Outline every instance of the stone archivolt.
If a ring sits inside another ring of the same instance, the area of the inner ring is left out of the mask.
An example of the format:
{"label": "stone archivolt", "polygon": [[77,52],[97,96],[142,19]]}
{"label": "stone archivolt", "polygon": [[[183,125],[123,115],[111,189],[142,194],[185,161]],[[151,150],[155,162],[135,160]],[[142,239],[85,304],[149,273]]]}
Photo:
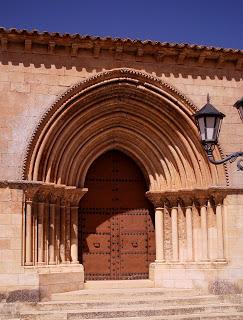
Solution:
{"label": "stone archivolt", "polygon": [[[98,156],[111,149],[117,149],[127,154],[137,162],[142,170],[147,180],[150,191],[178,190],[188,188],[205,188],[211,185],[226,185],[224,168],[210,165],[200,144],[192,115],[196,109],[185,97],[167,84],[147,74],[128,69],[118,69],[102,73],[73,87],[56,102],[47,112],[40,124],[29,146],[24,168],[24,175],[25,179],[78,187],[83,189],[86,174],[89,167]],[[221,158],[218,148],[215,153],[216,158]]]}

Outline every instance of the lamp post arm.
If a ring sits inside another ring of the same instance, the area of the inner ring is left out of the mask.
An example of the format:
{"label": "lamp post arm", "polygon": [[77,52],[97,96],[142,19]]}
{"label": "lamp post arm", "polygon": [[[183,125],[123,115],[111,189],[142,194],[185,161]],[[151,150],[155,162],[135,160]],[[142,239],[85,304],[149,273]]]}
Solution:
{"label": "lamp post arm", "polygon": [[[214,158],[212,152],[212,151],[207,150],[207,152],[208,160],[212,163],[216,165],[222,164],[230,160],[235,161],[237,157],[243,156],[243,152],[235,152],[231,154],[225,158],[221,160],[214,160]],[[243,164],[240,163],[243,162],[243,159],[237,162],[237,167],[239,170],[243,170]]]}

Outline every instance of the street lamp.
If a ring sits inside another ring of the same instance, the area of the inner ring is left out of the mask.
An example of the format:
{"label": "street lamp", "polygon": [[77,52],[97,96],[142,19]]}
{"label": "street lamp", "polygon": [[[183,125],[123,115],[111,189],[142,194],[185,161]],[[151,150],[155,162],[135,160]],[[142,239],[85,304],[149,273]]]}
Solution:
{"label": "street lamp", "polygon": [[[218,142],[218,138],[221,126],[222,121],[225,116],[224,114],[218,111],[215,107],[211,105],[209,99],[209,94],[207,100],[207,104],[194,114],[195,119],[198,127],[201,138],[201,142],[208,156],[208,160],[212,163],[216,165],[222,164],[230,160],[232,162],[236,160],[239,156],[243,156],[243,152],[235,152],[231,154],[224,159],[220,160],[214,160],[213,153],[215,146]],[[243,118],[243,97],[234,105],[238,110],[242,120]],[[237,165],[238,170],[243,170],[243,166],[241,163],[243,160],[238,160]]]}
{"label": "street lamp", "polygon": [[236,107],[238,111],[241,119],[243,122],[243,96],[241,99],[237,101],[234,105],[235,109]]}

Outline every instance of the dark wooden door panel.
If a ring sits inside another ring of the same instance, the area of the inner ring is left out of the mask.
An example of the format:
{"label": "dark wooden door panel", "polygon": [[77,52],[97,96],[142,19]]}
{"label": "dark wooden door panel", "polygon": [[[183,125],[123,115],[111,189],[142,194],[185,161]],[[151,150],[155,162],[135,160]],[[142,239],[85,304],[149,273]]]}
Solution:
{"label": "dark wooden door panel", "polygon": [[113,150],[99,157],[92,165],[88,172],[86,179],[86,186],[90,189],[80,204],[79,227],[79,257],[80,261],[84,266],[86,279],[92,280],[111,279],[143,279],[148,277],[148,273],[149,263],[155,260],[154,222],[153,211],[145,196],[146,188],[146,184],[143,176],[136,164],[129,157],[118,151]]}

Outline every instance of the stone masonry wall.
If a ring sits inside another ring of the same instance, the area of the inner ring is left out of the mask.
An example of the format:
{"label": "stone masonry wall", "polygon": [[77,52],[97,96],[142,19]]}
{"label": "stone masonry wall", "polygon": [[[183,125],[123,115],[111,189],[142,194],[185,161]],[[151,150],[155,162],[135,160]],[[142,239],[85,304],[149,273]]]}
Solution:
{"label": "stone masonry wall", "polygon": [[[138,62],[135,58],[124,54],[121,61],[108,54],[100,54],[99,59],[85,52],[80,57],[65,57],[53,55],[6,53],[0,53],[0,108],[1,112],[0,123],[1,134],[0,139],[0,179],[16,179],[21,178],[21,169],[25,146],[42,114],[55,100],[62,93],[74,84],[98,72],[115,68],[127,67],[141,70],[158,77],[176,87],[200,109],[206,102],[206,94],[210,94],[212,104],[226,115],[224,119],[220,136],[220,143],[225,154],[242,149],[243,131],[241,122],[237,111],[231,107],[242,95],[243,87],[242,72],[229,68],[213,68],[210,64],[199,67],[192,67],[185,62],[182,66],[172,64],[169,58],[159,62],[146,56]],[[235,186],[243,186],[243,173],[236,172],[236,166],[233,164],[229,166],[231,172],[230,183]]]}

